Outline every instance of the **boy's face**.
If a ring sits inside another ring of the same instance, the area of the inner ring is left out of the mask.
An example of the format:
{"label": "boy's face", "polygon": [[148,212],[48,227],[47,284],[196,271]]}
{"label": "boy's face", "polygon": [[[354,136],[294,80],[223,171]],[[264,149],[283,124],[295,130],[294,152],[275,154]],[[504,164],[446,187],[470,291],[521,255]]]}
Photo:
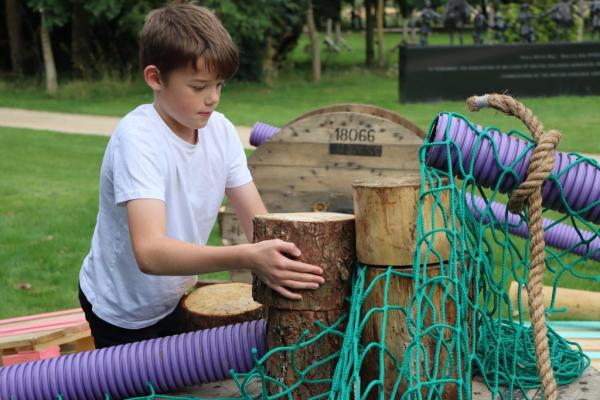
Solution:
{"label": "boy's face", "polygon": [[[184,133],[205,127],[211,114],[217,107],[220,97],[223,80],[217,78],[216,73],[208,72],[203,63],[199,62],[196,70],[190,65],[172,71],[169,75],[167,80],[160,76],[160,72],[153,66],[148,66],[144,72],[146,80],[155,93],[155,103],[159,108],[159,112],[162,111],[161,115],[176,133]],[[157,73],[146,72],[150,68],[155,68]]]}

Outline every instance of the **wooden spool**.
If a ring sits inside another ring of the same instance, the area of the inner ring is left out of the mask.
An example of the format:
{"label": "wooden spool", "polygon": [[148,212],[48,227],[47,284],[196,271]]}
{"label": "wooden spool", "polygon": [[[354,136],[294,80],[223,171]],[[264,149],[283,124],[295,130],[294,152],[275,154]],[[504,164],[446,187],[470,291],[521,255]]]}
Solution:
{"label": "wooden spool", "polygon": [[[295,243],[302,253],[298,260],[304,262],[319,266],[324,270],[325,283],[317,290],[301,290],[302,300],[287,300],[255,277],[253,284],[253,295],[255,300],[268,306],[267,319],[267,344],[269,349],[295,344],[305,330],[309,328],[311,332],[306,340],[321,331],[312,324],[316,319],[329,327],[339,319],[346,309],[345,299],[349,291],[350,272],[355,262],[355,250],[354,217],[346,214],[326,213],[289,213],[260,215],[254,218],[254,241],[278,239]],[[343,340],[339,335],[328,334],[313,345],[302,348],[293,355],[295,364],[289,351],[280,352],[267,360],[266,366],[267,374],[289,387],[295,384],[301,379],[293,369],[302,370],[339,351]],[[330,390],[329,384],[301,384],[291,395],[296,399],[306,399]],[[332,379],[336,361],[331,361],[311,370],[304,379]],[[269,385],[270,394],[282,391],[280,387]],[[344,330],[342,325],[338,330]]]}
{"label": "wooden spool", "polygon": [[[409,172],[419,172],[418,151],[423,142],[425,132],[414,124],[396,113],[379,107],[360,104],[339,104],[310,111],[287,124],[273,137],[258,147],[247,160],[256,185],[269,212],[306,212],[323,211],[352,213],[352,182],[357,179],[364,179],[380,176],[400,176]],[[221,212],[219,220],[224,245],[241,244],[247,241],[230,205]]]}
{"label": "wooden spool", "polygon": [[[416,225],[419,206],[419,195],[421,180],[419,175],[408,175],[400,177],[382,178],[363,181],[356,181],[353,185],[353,197],[356,220],[357,256],[359,262],[372,265],[412,266],[417,243],[417,232]],[[439,204],[435,204],[435,196],[430,194],[423,197],[423,224],[425,232],[446,227],[440,207],[449,210],[449,196],[447,191],[440,191],[439,196]],[[427,264],[434,264],[448,259],[450,246],[445,233],[439,232],[428,238],[433,246],[422,243],[420,256],[424,257],[428,252],[428,247],[435,249],[436,253],[430,252],[427,260]]]}
{"label": "wooden spool", "polygon": [[252,285],[245,283],[222,283],[220,284],[211,284],[200,287],[186,295],[182,302],[182,306],[185,311],[186,317],[186,327],[188,331],[199,330],[260,319],[264,317],[264,307],[252,299]]}
{"label": "wooden spool", "polygon": [[[422,221],[425,232],[446,227],[440,207],[449,210],[449,195],[445,192],[438,192],[439,202],[435,203],[435,196],[431,194],[419,199],[421,178],[415,174],[394,178],[381,178],[354,182],[353,187],[353,197],[356,220],[357,259],[368,266],[365,286],[369,285],[378,275],[385,273],[387,269],[380,266],[391,266],[406,276],[402,277],[393,275],[389,283],[387,303],[384,302],[385,279],[380,279],[366,299],[363,308],[364,314],[372,309],[389,305],[398,306],[407,311],[413,320],[417,319],[412,301],[415,290],[412,268],[417,244],[417,221],[420,199],[423,205]],[[387,318],[387,326],[383,333],[383,313],[375,312],[368,318],[362,333],[363,344],[379,343],[385,332],[385,344],[395,358],[401,363],[413,343],[414,332],[410,332],[405,313],[399,310],[389,310]],[[451,326],[456,325],[456,306],[454,302],[442,299],[448,280],[435,283],[426,293],[431,302],[422,305],[428,312],[421,316],[425,328],[442,323]],[[429,237],[430,245],[423,243],[420,248],[421,254],[420,266],[426,263],[428,279],[440,275],[439,263],[449,259],[450,245],[443,231]],[[438,339],[426,334],[417,343],[422,347],[421,356],[425,352],[429,357],[429,364],[421,357],[419,361],[422,374],[416,379],[429,380],[425,377],[445,362],[448,357],[447,350],[437,349]],[[374,348],[364,360],[362,374],[364,383],[380,377],[380,351]],[[386,399],[390,396],[398,378],[398,372],[391,357],[386,355],[384,359],[385,381],[380,389],[385,391]],[[445,400],[457,399],[457,385],[446,384],[440,397]],[[444,340],[452,338],[452,330],[446,330],[433,332]],[[407,389],[407,381],[402,379],[397,393],[399,398]],[[443,308],[445,312],[445,321],[440,321],[439,316]],[[375,388],[368,398],[376,398],[378,394]],[[435,363],[435,352],[439,353],[439,364]],[[427,372],[425,366],[434,364]],[[416,365],[411,367],[411,371],[416,371]],[[427,386],[423,391],[423,395],[427,394]],[[433,319],[434,310],[438,317]]]}

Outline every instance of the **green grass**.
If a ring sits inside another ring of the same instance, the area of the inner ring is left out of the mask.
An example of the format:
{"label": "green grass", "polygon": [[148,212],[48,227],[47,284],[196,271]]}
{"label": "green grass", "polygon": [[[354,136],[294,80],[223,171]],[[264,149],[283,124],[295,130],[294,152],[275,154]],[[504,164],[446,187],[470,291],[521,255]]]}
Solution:
{"label": "green grass", "polygon": [[[102,157],[108,138],[97,136],[74,135],[9,128],[0,128],[0,170],[2,174],[0,181],[0,267],[0,281],[3,285],[0,295],[0,319],[16,316],[69,308],[78,306],[77,293],[78,274],[81,263],[89,249],[96,218],[98,199],[98,178]],[[208,241],[213,245],[221,244],[217,226]],[[227,278],[227,274],[220,273],[207,276],[214,278]],[[31,284],[31,289],[20,289],[20,284]]]}
{"label": "green grass", "polygon": [[[271,85],[230,81],[224,89],[219,110],[223,112],[237,125],[251,125],[257,121],[281,126],[303,113],[318,107],[345,102],[369,103],[395,111],[426,129],[434,116],[441,111],[454,111],[468,114],[463,101],[404,104],[398,102],[398,70],[394,67],[398,52],[392,49],[400,42],[400,34],[391,33],[386,35],[387,60],[390,67],[377,70],[368,70],[362,67],[364,56],[364,41],[361,34],[348,34],[344,36],[354,50],[338,53],[323,50],[323,79],[316,83],[309,81],[309,55],[303,50],[307,42],[304,36],[285,64],[277,80]],[[41,85],[31,81],[19,82],[0,81],[0,106],[8,106],[42,110],[122,116],[141,103],[152,101],[151,93],[140,78],[118,81],[107,79],[91,82],[78,81],[62,82],[59,94],[55,97],[46,96]],[[600,153],[600,138],[598,134],[600,123],[600,113],[597,112],[600,96],[579,97],[575,96],[522,99],[538,116],[546,127],[558,129],[563,133],[560,150]],[[483,125],[495,125],[503,129],[525,129],[518,121],[491,111],[469,115],[473,121]],[[443,35],[434,35],[431,42],[442,43],[448,39]]]}
{"label": "green grass", "polygon": [[[0,224],[0,280],[5,286],[0,292],[0,318],[43,312],[77,306],[77,279],[81,261],[88,251],[97,211],[98,172],[107,138],[31,131],[22,129],[0,128]],[[397,112],[426,129],[433,117],[442,110],[467,113],[463,101],[410,104],[398,103],[397,69],[393,65],[398,56],[394,47],[400,40],[400,34],[386,34],[387,59],[389,67],[373,70],[363,69],[364,39],[360,34],[346,34],[345,38],[354,50],[338,53],[323,51],[323,79],[317,83],[309,82],[310,56],[303,50],[307,42],[304,37],[285,65],[277,80],[271,86],[255,83],[230,82],[225,88],[219,109],[237,125],[252,125],[256,120],[280,126],[311,109],[336,103],[354,102],[374,104]],[[59,94],[55,97],[46,96],[40,82],[0,80],[0,106],[86,114],[121,116],[140,104],[153,101],[149,90],[140,78],[127,80],[103,79],[94,82],[80,81],[61,82]],[[524,100],[548,127],[560,129],[564,135],[558,149],[600,154],[600,116],[598,112],[599,96],[581,97],[528,98]],[[495,125],[503,129],[522,128],[520,123],[497,113],[487,111],[469,116],[474,122],[484,125]],[[597,290],[599,285],[576,278],[566,278],[560,282],[565,286]],[[431,43],[442,44],[447,42],[447,36],[434,34]],[[210,244],[220,245],[218,227],[211,234]],[[593,275],[595,265],[584,264],[582,270]],[[19,289],[19,283],[31,283],[31,290]]]}

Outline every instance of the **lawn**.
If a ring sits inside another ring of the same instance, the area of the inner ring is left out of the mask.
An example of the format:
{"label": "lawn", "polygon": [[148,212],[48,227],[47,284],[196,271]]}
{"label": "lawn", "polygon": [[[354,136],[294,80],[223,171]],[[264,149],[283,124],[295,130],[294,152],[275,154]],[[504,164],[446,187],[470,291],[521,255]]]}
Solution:
{"label": "lawn", "polygon": [[[22,129],[0,128],[0,225],[0,281],[4,283],[4,290],[0,291],[0,318],[43,312],[77,306],[77,277],[81,262],[88,250],[97,212],[98,172],[107,138],[33,131]],[[309,57],[303,50],[306,41],[304,37],[280,73],[279,79],[270,86],[264,84],[231,82],[225,87],[219,109],[237,125],[251,125],[257,120],[276,125],[282,125],[308,110],[335,103],[350,102],[370,103],[393,110],[425,128],[439,111],[457,111],[467,113],[463,102],[404,104],[398,102],[397,70],[393,66],[372,71],[362,67],[364,39],[358,34],[349,34],[344,36],[354,49],[340,53],[323,52],[324,70],[322,81],[312,84],[308,80]],[[94,82],[78,81],[63,81],[57,97],[47,96],[38,82],[0,80],[0,106],[89,114],[121,116],[139,104],[151,101],[151,96],[141,79],[121,79],[105,78]],[[524,100],[548,127],[560,129],[563,133],[560,150],[600,153],[600,115],[598,108],[600,97],[582,97],[529,98]],[[523,128],[517,121],[490,111],[472,115],[472,120],[483,125],[496,125],[503,129]],[[390,66],[397,57],[397,51],[392,48],[401,40],[399,34],[387,34],[386,41]],[[578,279],[565,279],[566,286],[598,290],[598,285]],[[211,236],[210,244],[221,244],[216,227]],[[591,273],[595,265],[589,264],[581,267]],[[441,42],[446,37],[436,36],[433,41]]]}
{"label": "lawn", "polygon": [[[9,317],[69,308],[78,306],[77,295],[77,282],[80,265],[88,251],[96,219],[98,199],[98,177],[103,154],[108,138],[99,136],[74,135],[9,128],[0,128],[0,200],[0,282],[4,283],[0,294],[0,319]],[[221,245],[218,228],[216,225],[208,244]],[[210,276],[226,278],[228,274],[221,273]]]}

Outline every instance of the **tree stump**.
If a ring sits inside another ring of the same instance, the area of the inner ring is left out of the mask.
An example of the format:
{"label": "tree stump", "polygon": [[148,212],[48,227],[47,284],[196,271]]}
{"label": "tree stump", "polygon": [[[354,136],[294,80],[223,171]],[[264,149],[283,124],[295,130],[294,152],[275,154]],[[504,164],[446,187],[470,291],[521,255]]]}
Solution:
{"label": "tree stump", "polygon": [[[416,247],[417,231],[416,227],[419,205],[419,194],[421,179],[419,175],[407,175],[401,177],[374,179],[355,181],[353,185],[353,200],[356,219],[357,257],[361,263],[372,265],[412,266]],[[433,193],[423,196],[423,224],[425,232],[446,227],[441,208],[449,211],[449,197],[447,191],[439,191],[440,202],[436,203]],[[424,242],[421,246],[421,260],[427,255],[426,263],[434,264],[448,259],[450,246],[445,233],[440,231],[427,238],[431,245]]]}
{"label": "tree stump", "polygon": [[253,277],[253,297],[258,302],[278,309],[315,311],[320,310],[333,310],[343,308],[348,292],[348,282],[355,258],[355,247],[354,216],[345,214],[331,213],[279,213],[257,216],[254,220],[254,242],[272,239],[278,239],[295,243],[302,253],[298,260],[307,263],[319,266],[324,269],[323,276],[326,282],[317,290],[301,290],[302,300],[289,300],[271,289],[257,278]]}
{"label": "tree stump", "polygon": [[[253,298],[267,306],[267,348],[272,349],[284,346],[292,346],[319,335],[319,340],[307,346],[298,347],[295,351],[285,350],[275,353],[265,361],[267,375],[277,380],[282,385],[269,384],[268,389],[271,394],[279,393],[301,382],[290,394],[295,399],[306,399],[328,392],[331,387],[331,382],[337,358],[324,362],[323,360],[339,351],[344,336],[330,332],[324,332],[313,323],[317,320],[326,326],[330,326],[340,319],[346,309],[350,274],[355,262],[355,252],[354,217],[350,215],[330,213],[290,213],[288,214],[272,214],[257,216],[254,220],[254,242],[276,238],[292,242],[302,251],[299,261],[319,266],[324,270],[325,283],[317,290],[301,290],[302,300],[288,300],[271,289],[255,277],[253,281]],[[342,332],[346,328],[342,325],[335,328]],[[312,380],[326,380],[313,384]],[[310,330],[307,336],[303,336],[306,329]]]}
{"label": "tree stump", "polygon": [[200,287],[186,295],[182,302],[182,306],[185,311],[186,327],[188,331],[199,330],[260,319],[264,317],[264,306],[254,301],[252,297],[252,285],[245,283],[223,283],[221,284],[211,284]]}
{"label": "tree stump", "polygon": [[[387,303],[384,297],[386,281],[385,276],[377,282],[363,304],[364,311],[395,305],[395,309],[388,309],[385,332],[383,328],[384,311],[373,312],[369,317],[362,332],[363,345],[373,342],[379,343],[385,333],[385,344],[391,355],[376,347],[373,347],[365,356],[361,378],[363,391],[371,380],[380,379],[380,357],[383,358],[385,377],[383,384],[379,389],[384,389],[386,399],[400,399],[409,386],[407,378],[409,374],[424,383],[437,379],[456,379],[457,374],[451,369],[451,362],[456,363],[457,353],[461,347],[458,342],[460,339],[453,329],[457,322],[457,311],[456,306],[457,288],[447,279],[436,279],[440,274],[440,265],[427,265],[427,283],[423,285],[423,277],[420,282],[427,298],[421,301],[415,300],[415,284],[413,280],[413,270],[409,268],[394,268],[389,280]],[[432,385],[424,387],[421,392],[423,397],[444,400],[458,399],[458,388],[456,384],[446,383],[436,387]],[[369,285],[379,276],[385,274],[388,268],[369,267],[366,272],[365,287]],[[406,356],[413,358],[407,375],[406,371],[399,377]],[[378,388],[374,387],[370,392],[368,399],[378,399]],[[422,320],[421,329],[416,333],[417,309]],[[400,383],[394,397],[390,396],[400,377]],[[418,362],[421,376],[415,376]],[[417,347],[420,353],[417,358]],[[397,365],[392,356],[397,360]]]}
{"label": "tree stump", "polygon": [[[385,330],[383,324],[384,312],[376,311],[371,313],[362,332],[362,344],[380,343],[385,334],[384,343],[391,355],[375,347],[369,351],[363,363],[361,374],[364,390],[369,382],[384,375],[384,382],[370,391],[368,398],[377,398],[381,389],[385,394],[385,398],[390,398],[398,380],[404,358],[408,356],[414,360],[400,379],[394,398],[400,398],[408,388],[408,377],[426,384],[435,379],[456,377],[456,372],[451,370],[447,362],[456,359],[455,348],[444,348],[444,341],[456,340],[451,329],[456,323],[456,303],[457,289],[448,279],[440,278],[440,263],[448,261],[451,245],[442,231],[429,235],[426,242],[421,243],[418,265],[427,266],[427,276],[420,276],[421,283],[427,279],[422,301],[415,294],[415,285],[412,268],[417,248],[417,223],[420,200],[422,204],[422,221],[425,232],[447,228],[442,209],[449,210],[449,197],[447,192],[440,191],[437,201],[433,193],[420,197],[421,178],[417,175],[409,175],[397,178],[387,178],[356,181],[353,185],[353,200],[356,219],[357,259],[367,265],[365,288],[388,269],[381,266],[391,266],[393,272],[387,282],[384,276],[378,280],[363,304],[363,316],[376,308],[392,306],[396,309],[388,309]],[[435,399],[452,400],[458,398],[457,386],[450,383],[436,387],[425,385],[421,391],[425,399],[430,392]],[[414,322],[419,317],[422,321],[422,330],[416,333]],[[389,283],[386,303],[385,296],[386,283]],[[393,357],[400,363],[395,366]]]}

